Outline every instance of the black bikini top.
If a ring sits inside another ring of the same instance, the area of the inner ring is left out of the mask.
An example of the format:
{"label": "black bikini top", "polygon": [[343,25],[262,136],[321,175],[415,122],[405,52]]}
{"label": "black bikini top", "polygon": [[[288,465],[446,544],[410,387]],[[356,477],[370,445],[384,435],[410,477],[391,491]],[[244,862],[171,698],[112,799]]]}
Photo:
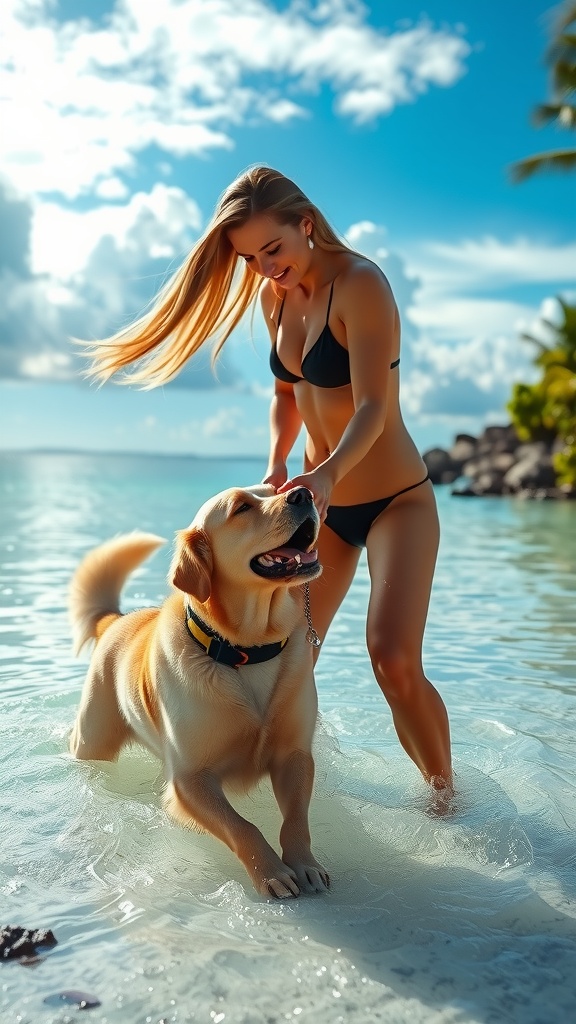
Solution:
{"label": "black bikini top", "polygon": [[[325,325],[320,335],[303,360],[301,366],[302,377],[295,375],[286,369],[278,356],[276,342],[273,343],[270,354],[270,368],[277,379],[292,384],[305,380],[312,385],[325,388],[336,388],[351,384],[349,353],[335,338],[328,324],[334,285],[334,279],[331,286]],[[280,326],[285,299],[284,295],[278,316],[277,333]],[[390,364],[391,369],[399,365],[399,358]]]}

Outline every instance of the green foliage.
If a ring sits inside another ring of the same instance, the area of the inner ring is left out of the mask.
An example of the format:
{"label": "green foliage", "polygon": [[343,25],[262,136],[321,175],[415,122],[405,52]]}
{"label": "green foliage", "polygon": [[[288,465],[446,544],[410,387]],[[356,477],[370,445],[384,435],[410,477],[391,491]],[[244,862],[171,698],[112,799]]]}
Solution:
{"label": "green foliage", "polygon": [[554,466],[557,476],[557,480],[560,485],[565,484],[574,489],[576,478],[576,444],[572,443],[572,445],[568,445],[554,456]]}
{"label": "green foliage", "polygon": [[[552,124],[562,130],[576,130],[576,31],[576,3],[570,0],[560,6],[546,56],[550,71],[551,102],[539,105],[533,113],[535,125]],[[510,172],[513,181],[520,182],[537,173],[548,171],[569,171],[576,168],[576,149],[571,148],[542,153],[524,159],[512,165]]]}
{"label": "green foliage", "polygon": [[524,334],[523,338],[536,346],[537,350],[533,363],[542,371],[541,379],[535,384],[515,384],[508,408],[518,435],[523,440],[541,440],[550,444],[554,442],[558,450],[554,456],[554,465],[558,482],[576,489],[576,308],[558,297],[562,318],[558,325],[546,320],[542,321],[551,338],[549,345],[530,335]]}

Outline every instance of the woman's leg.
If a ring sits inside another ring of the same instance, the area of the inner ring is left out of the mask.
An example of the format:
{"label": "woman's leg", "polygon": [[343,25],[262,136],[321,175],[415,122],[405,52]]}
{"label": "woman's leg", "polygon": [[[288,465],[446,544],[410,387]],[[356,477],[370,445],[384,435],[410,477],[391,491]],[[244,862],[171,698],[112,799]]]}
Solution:
{"label": "woman's leg", "polygon": [[[312,624],[322,641],[324,641],[330,625],[352,582],[362,550],[345,542],[327,526],[322,524],[318,540],[319,560],[323,567],[322,575],[310,585],[310,603]],[[313,651],[316,660],[322,648]]]}
{"label": "woman's leg", "polygon": [[424,674],[422,664],[422,644],[439,541],[439,526],[433,487],[429,481],[416,489],[398,497],[375,521],[368,535],[367,548],[371,587],[367,621],[367,644],[376,678],[391,708],[394,724],[400,741],[427,781],[437,789],[452,788],[452,779],[449,726],[446,709],[441,697]]}

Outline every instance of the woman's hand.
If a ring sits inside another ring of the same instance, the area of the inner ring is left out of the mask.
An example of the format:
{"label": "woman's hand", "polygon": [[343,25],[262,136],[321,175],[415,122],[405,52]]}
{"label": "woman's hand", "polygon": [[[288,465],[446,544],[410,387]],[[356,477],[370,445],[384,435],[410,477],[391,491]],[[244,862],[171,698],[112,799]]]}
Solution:
{"label": "woman's hand", "polygon": [[283,462],[274,465],[267,470],[267,473],[262,482],[265,484],[270,484],[274,487],[276,491],[285,484],[288,474],[286,464]]}
{"label": "woman's hand", "polygon": [[318,468],[285,481],[281,486],[277,487],[277,493],[285,493],[295,487],[303,486],[309,489],[313,496],[314,503],[318,511],[322,523],[325,520],[330,500],[333,484],[331,477],[326,471],[320,467]]}

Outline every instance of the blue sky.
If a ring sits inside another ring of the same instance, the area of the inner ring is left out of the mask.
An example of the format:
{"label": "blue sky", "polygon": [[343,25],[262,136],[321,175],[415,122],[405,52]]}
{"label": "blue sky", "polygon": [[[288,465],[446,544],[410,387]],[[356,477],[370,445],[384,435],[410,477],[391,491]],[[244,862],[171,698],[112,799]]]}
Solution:
{"label": "blue sky", "polygon": [[455,433],[506,420],[505,405],[515,380],[532,378],[530,347],[518,340],[521,330],[537,330],[541,314],[554,315],[554,296],[576,294],[576,176],[547,175],[513,186],[506,169],[516,159],[566,142],[554,129],[536,130],[529,124],[532,107],[549,96],[543,57],[554,7],[532,0],[519,4],[402,0],[154,0],[3,0],[2,94],[9,99],[4,105],[0,184],[0,448],[72,448],[266,456],[271,379],[267,364],[268,340],[258,316],[227,343],[215,380],[207,355],[192,363],[176,383],[149,393],[110,384],[100,389],[85,383],[71,337],[105,337],[138,313],[195,241],[225,185],[251,163],[266,162],[294,178],[352,245],[380,263],[394,287],[403,319],[402,398],[405,417],[420,449],[449,444]]}

